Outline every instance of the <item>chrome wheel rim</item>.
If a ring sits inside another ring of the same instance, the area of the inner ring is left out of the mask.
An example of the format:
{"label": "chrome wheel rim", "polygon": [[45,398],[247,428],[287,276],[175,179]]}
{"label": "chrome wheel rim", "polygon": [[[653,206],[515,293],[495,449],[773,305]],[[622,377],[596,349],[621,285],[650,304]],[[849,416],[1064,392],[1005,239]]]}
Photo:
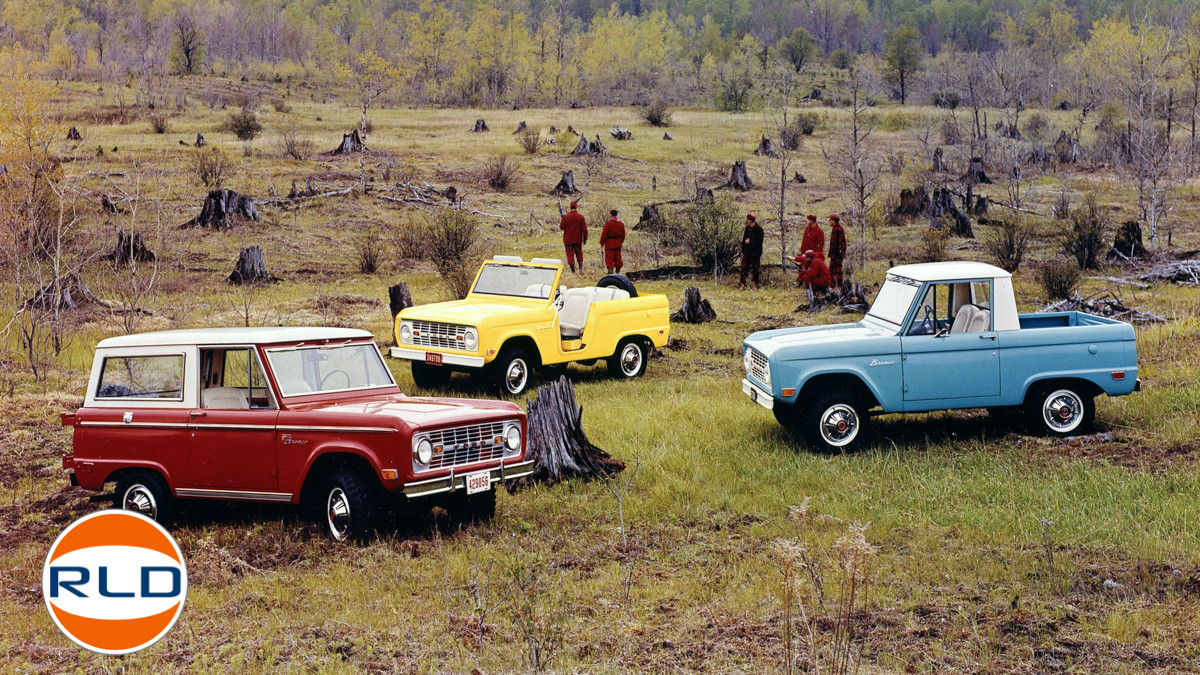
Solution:
{"label": "chrome wheel rim", "polygon": [[528,371],[526,363],[523,359],[518,358],[510,362],[506,370],[505,377],[505,385],[508,391],[512,394],[518,394],[524,390],[528,376]]}
{"label": "chrome wheel rim", "polygon": [[630,342],[622,351],[620,358],[620,366],[624,375],[630,377],[634,376],[639,372],[642,362],[642,351],[639,345]]}
{"label": "chrome wheel rim", "polygon": [[823,439],[827,444],[836,447],[842,447],[848,445],[856,438],[860,428],[858,415],[854,408],[845,404],[836,404],[826,409],[821,417],[820,432]]}
{"label": "chrome wheel rim", "polygon": [[348,499],[341,487],[335,487],[330,491],[327,502],[327,523],[331,534],[338,541],[344,540],[350,532],[351,524],[351,516]]}
{"label": "chrome wheel rim", "polygon": [[1043,409],[1043,419],[1048,428],[1059,433],[1066,433],[1072,431],[1078,427],[1082,421],[1084,413],[1084,405],[1082,400],[1075,392],[1068,390],[1057,390],[1048,395],[1044,400]]}
{"label": "chrome wheel rim", "polygon": [[132,511],[156,520],[157,512],[157,503],[152,492],[146,485],[136,484],[129,487],[125,492],[122,498],[122,509]]}

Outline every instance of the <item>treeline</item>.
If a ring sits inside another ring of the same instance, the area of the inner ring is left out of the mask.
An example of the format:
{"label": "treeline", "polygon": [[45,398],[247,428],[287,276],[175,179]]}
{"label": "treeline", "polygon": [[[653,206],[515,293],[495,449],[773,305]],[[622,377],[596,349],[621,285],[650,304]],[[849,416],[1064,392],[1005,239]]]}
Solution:
{"label": "treeline", "polygon": [[1188,23],[1190,7],[1161,0],[1138,2],[1039,0],[721,0],[496,0],[445,2],[418,0],[3,0],[0,45],[19,44],[41,56],[53,77],[126,78],[150,73],[239,75],[286,80],[335,74],[364,54],[376,54],[396,65],[403,84],[397,95],[415,103],[454,105],[563,105],[637,102],[649,93],[678,102],[711,102],[733,110],[754,105],[753,85],[777,63],[790,64],[797,72],[824,63],[847,71],[859,59],[900,63],[894,94],[903,100],[930,64],[955,61],[962,54],[993,54],[1018,46],[1029,52],[1043,105],[1056,105],[1065,58],[1072,49],[1087,42],[1105,17],[1135,16],[1143,27],[1180,29]]}

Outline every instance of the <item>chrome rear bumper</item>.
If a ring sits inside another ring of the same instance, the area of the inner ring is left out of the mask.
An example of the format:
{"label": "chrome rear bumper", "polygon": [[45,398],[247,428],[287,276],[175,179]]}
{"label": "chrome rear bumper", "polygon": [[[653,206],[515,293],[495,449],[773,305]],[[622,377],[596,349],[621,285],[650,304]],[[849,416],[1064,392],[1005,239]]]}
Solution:
{"label": "chrome rear bumper", "polygon": [[[408,483],[403,486],[403,492],[407,497],[412,498],[422,497],[465,489],[465,476],[483,471],[483,470],[464,471],[460,473],[453,468],[448,475],[436,478]],[[514,464],[502,465],[489,469],[490,479],[494,489],[494,484],[532,475],[534,468],[533,460]]]}

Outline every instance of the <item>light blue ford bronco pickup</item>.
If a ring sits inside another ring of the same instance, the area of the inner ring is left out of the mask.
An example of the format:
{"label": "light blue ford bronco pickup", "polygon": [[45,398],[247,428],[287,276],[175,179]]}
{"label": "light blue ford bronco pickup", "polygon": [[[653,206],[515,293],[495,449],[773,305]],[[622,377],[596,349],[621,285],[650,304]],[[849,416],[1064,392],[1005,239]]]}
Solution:
{"label": "light blue ford bronco pickup", "polygon": [[1139,390],[1135,333],[1128,323],[1078,312],[1017,314],[1011,275],[1000,268],[977,262],[945,262],[892,267],[866,316],[858,323],[788,328],[753,333],[744,342],[744,391],[753,401],[773,411],[778,422],[818,450],[850,450],[869,442],[871,412],[901,413],[984,407],[995,413],[1013,411],[1022,413],[1032,428],[1058,437],[1081,434],[1093,423],[1096,395],[1120,396]]}

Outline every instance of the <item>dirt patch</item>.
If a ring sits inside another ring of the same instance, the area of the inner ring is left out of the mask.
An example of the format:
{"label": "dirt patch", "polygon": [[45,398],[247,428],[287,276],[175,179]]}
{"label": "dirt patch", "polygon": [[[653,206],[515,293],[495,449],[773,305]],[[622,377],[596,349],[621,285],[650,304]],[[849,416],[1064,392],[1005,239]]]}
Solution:
{"label": "dirt patch", "polygon": [[1129,469],[1161,473],[1180,463],[1193,463],[1200,457],[1200,441],[1172,445],[1166,444],[1142,445],[1115,432],[1103,432],[1095,434],[1056,441],[1046,439],[1030,444],[1035,448],[1040,461],[1054,460],[1059,461],[1089,461],[1113,464]]}

